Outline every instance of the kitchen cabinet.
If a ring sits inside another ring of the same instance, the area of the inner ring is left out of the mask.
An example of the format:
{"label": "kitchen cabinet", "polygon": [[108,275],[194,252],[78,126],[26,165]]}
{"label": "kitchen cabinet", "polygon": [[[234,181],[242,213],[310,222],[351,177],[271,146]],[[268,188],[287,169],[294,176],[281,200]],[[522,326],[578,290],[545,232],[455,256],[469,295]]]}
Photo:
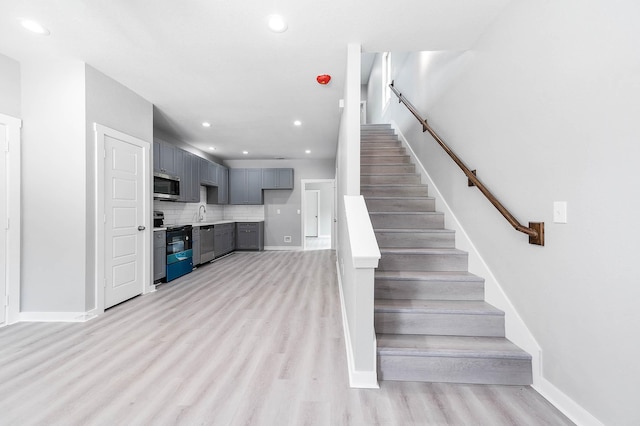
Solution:
{"label": "kitchen cabinet", "polygon": [[217,165],[217,181],[219,183],[215,186],[207,186],[207,204],[228,204],[228,176],[229,170],[226,166]]}
{"label": "kitchen cabinet", "polygon": [[180,167],[177,163],[176,156],[179,149],[167,143],[159,141],[154,141],[153,145],[154,151],[154,172],[164,173],[173,176],[177,176],[177,168]]}
{"label": "kitchen cabinet", "polygon": [[235,223],[229,223],[225,224],[216,224],[214,227],[214,254],[216,258],[223,256],[235,250]]}
{"label": "kitchen cabinet", "polygon": [[262,169],[229,169],[229,204],[242,205],[242,204],[251,205],[258,205],[263,204],[262,181]]}
{"label": "kitchen cabinet", "polygon": [[192,231],[192,258],[193,266],[200,264],[200,251],[201,253],[200,246],[201,242],[200,235],[200,226],[193,226]]}
{"label": "kitchen cabinet", "polygon": [[293,174],[293,168],[266,168],[262,170],[262,189],[293,189],[294,185]]}
{"label": "kitchen cabinet", "polygon": [[236,222],[236,250],[254,250],[259,251],[264,250],[264,222]]}
{"label": "kitchen cabinet", "polygon": [[178,158],[181,159],[182,167],[179,171],[180,183],[180,196],[178,200],[179,201],[191,203],[196,203],[200,202],[200,178],[199,174],[200,168],[200,157],[197,156],[189,152],[179,150]]}
{"label": "kitchen cabinet", "polygon": [[153,278],[154,282],[158,281],[166,277],[166,231],[154,231],[153,236]]}
{"label": "kitchen cabinet", "polygon": [[217,164],[212,162],[205,159],[200,159],[200,184],[208,186],[218,186],[218,177],[217,168],[219,167]]}

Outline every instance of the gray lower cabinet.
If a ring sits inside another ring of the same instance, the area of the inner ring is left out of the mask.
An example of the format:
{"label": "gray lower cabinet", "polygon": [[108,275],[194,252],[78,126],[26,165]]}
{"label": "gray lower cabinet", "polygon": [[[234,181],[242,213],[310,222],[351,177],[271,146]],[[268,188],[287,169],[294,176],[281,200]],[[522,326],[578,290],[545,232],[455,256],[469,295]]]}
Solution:
{"label": "gray lower cabinet", "polygon": [[262,182],[262,169],[229,169],[229,204],[243,205],[259,205],[263,204]]}
{"label": "gray lower cabinet", "polygon": [[154,231],[153,236],[153,278],[154,282],[158,281],[166,277],[166,231]]}
{"label": "gray lower cabinet", "polygon": [[218,224],[214,226],[214,254],[216,258],[223,256],[235,250],[235,223],[229,223],[225,224]]}
{"label": "gray lower cabinet", "polygon": [[264,250],[264,221],[258,222],[240,222],[236,223],[236,250],[254,250],[259,251]]}
{"label": "gray lower cabinet", "polygon": [[200,227],[194,226],[192,229],[192,261],[194,267],[202,262],[200,262],[201,244]]}

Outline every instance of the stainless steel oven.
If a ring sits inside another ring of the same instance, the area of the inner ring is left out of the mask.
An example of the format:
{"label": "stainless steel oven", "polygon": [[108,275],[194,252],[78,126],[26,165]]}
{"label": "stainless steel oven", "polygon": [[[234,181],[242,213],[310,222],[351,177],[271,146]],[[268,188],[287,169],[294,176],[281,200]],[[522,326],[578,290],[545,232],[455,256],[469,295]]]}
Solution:
{"label": "stainless steel oven", "polygon": [[193,270],[192,247],[192,226],[190,225],[175,227],[168,227],[166,233],[166,241],[167,247],[166,252],[167,256],[166,277],[167,282],[189,273]]}

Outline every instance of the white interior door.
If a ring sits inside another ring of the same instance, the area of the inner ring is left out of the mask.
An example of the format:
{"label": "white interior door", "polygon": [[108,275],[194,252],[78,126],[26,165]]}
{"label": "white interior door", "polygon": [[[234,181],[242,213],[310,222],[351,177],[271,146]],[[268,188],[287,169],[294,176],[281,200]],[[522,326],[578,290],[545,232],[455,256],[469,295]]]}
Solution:
{"label": "white interior door", "polygon": [[306,190],[305,197],[305,237],[318,237],[318,230],[319,222],[318,218],[319,214],[319,190]]}
{"label": "white interior door", "polygon": [[8,143],[7,138],[7,130],[6,125],[0,123],[0,165],[2,165],[0,176],[0,200],[2,203],[0,209],[0,326],[6,324],[7,316],[7,308],[6,304],[7,298],[7,257],[8,251],[7,247],[8,235],[8,208],[9,204],[8,193],[8,178],[7,173],[9,169],[7,154]]}
{"label": "white interior door", "polygon": [[104,165],[104,210],[105,214],[104,241],[104,273],[105,277],[104,308],[110,307],[144,292],[146,273],[145,235],[152,231],[147,226],[145,211],[145,150],[143,144],[138,144],[135,138],[124,138],[104,133],[105,160]]}

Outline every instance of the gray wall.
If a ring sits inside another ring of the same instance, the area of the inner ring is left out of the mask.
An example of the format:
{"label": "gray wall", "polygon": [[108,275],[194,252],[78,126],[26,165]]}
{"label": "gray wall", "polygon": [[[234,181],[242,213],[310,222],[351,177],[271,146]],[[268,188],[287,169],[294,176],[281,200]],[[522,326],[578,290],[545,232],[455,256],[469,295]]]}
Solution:
{"label": "gray wall", "polygon": [[[640,348],[638,336],[640,288],[634,266],[640,256],[640,230],[636,225],[640,201],[634,172],[639,154],[637,118],[640,114],[640,51],[637,47],[640,31],[634,18],[640,14],[640,6],[635,1],[538,2],[513,0],[469,53],[412,53],[394,74],[397,87],[413,102],[442,136],[522,222],[544,221],[546,225],[546,247],[528,245],[526,237],[514,231],[477,191],[466,187],[466,178],[421,129],[413,117],[393,101],[383,117],[373,80],[368,94],[370,117],[377,121],[394,119],[415,149],[427,170],[542,348],[543,378],[605,424],[625,425],[640,424],[640,407],[637,403]],[[568,224],[554,224],[552,214],[553,201],[568,201]]]}
{"label": "gray wall", "polygon": [[[85,68],[86,124],[86,161],[87,199],[86,210],[88,218],[94,218],[95,182],[95,149],[94,122],[114,129],[148,142],[152,146],[153,138],[153,105],[126,87],[87,64]],[[94,276],[96,266],[94,260],[94,242],[95,227],[92,220],[88,220],[86,228],[87,247],[86,289],[85,297],[86,309],[89,310],[95,307],[95,289]]]}
{"label": "gray wall", "polygon": [[4,55],[0,54],[0,113],[18,118],[21,118],[21,97],[20,74],[20,64],[16,61]]}
{"label": "gray wall", "polygon": [[[227,160],[223,163],[229,167],[238,168],[294,168],[294,190],[264,190],[265,216],[265,246],[288,247],[302,247],[302,217],[298,212],[301,208],[301,179],[333,179],[335,175],[335,162],[331,160],[299,160]],[[284,236],[292,236],[291,243],[284,243]],[[280,209],[280,214],[276,213]]]}

